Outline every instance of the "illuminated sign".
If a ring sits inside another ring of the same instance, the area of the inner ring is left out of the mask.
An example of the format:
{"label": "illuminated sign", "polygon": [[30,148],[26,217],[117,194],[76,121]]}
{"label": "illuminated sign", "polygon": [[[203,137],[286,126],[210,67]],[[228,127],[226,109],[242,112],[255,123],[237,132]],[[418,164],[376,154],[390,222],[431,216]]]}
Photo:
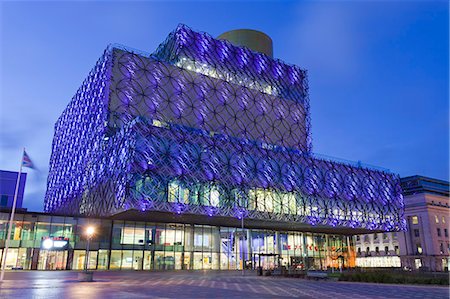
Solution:
{"label": "illuminated sign", "polygon": [[41,243],[41,248],[47,250],[63,250],[67,249],[69,242],[69,238],[61,237],[43,237]]}

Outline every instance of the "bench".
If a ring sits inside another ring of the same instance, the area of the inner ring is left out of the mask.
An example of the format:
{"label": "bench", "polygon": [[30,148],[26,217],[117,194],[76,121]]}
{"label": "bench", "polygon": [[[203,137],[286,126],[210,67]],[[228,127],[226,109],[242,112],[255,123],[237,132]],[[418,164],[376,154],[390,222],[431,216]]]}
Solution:
{"label": "bench", "polygon": [[306,277],[309,279],[313,279],[317,280],[322,279],[327,279],[328,277],[328,276],[327,272],[315,271],[307,271]]}

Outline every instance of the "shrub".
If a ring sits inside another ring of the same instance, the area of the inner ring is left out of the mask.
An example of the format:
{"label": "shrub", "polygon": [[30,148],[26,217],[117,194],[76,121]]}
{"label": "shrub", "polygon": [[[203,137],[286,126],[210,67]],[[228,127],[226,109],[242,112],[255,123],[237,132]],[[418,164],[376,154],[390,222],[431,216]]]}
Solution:
{"label": "shrub", "polygon": [[422,284],[445,285],[449,285],[449,280],[448,275],[441,275],[421,273],[393,272],[383,271],[372,271],[370,272],[350,272],[344,273],[339,276],[339,281],[371,282],[380,283],[415,284]]}

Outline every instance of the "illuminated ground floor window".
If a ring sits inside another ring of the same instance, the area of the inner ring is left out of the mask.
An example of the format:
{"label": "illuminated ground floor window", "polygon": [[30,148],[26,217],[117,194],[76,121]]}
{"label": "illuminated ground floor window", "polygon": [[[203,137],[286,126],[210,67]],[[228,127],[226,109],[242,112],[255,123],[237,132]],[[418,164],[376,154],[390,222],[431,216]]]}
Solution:
{"label": "illuminated ground floor window", "polygon": [[401,261],[399,256],[380,256],[378,257],[360,257],[356,258],[356,266],[359,267],[373,267],[392,268],[397,268],[401,267]]}
{"label": "illuminated ground floor window", "polygon": [[[96,237],[102,242],[92,241],[89,254],[88,269],[108,270],[235,270],[244,268],[253,269],[260,267],[266,269],[276,268],[280,266],[301,269],[322,269],[355,267],[355,253],[351,238],[346,236],[303,232],[280,231],[260,229],[243,229],[239,228],[189,224],[151,223],[128,221],[112,221],[109,226],[110,231],[104,229],[104,235]],[[69,239],[67,247],[57,249],[53,248],[32,248],[22,247],[9,249],[6,259],[6,269],[56,270],[81,270],[85,268],[86,258],[86,244],[82,238]],[[27,244],[41,244],[42,242],[28,242]],[[0,255],[4,251],[0,249]]]}

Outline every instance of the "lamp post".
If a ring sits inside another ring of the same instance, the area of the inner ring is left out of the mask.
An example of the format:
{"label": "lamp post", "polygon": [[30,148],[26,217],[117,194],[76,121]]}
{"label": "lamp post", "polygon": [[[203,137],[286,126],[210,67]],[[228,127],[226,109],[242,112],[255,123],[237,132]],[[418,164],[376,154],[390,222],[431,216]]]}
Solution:
{"label": "lamp post", "polygon": [[242,276],[245,276],[245,264],[244,247],[245,238],[244,235],[244,213],[242,213],[241,217],[241,221],[242,239],[241,247],[242,249]]}
{"label": "lamp post", "polygon": [[95,230],[93,226],[88,226],[86,230],[87,241],[86,250],[85,265],[84,269],[86,273],[88,271],[89,257],[89,253],[90,241],[92,237],[94,234]]}
{"label": "lamp post", "polygon": [[89,251],[90,243],[91,239],[95,233],[95,228],[92,226],[88,226],[85,231],[86,239],[87,241],[86,246],[86,250],[84,267],[84,271],[79,272],[78,275],[78,280],[81,282],[92,282],[93,280],[93,273],[92,271],[88,271],[89,261]]}

